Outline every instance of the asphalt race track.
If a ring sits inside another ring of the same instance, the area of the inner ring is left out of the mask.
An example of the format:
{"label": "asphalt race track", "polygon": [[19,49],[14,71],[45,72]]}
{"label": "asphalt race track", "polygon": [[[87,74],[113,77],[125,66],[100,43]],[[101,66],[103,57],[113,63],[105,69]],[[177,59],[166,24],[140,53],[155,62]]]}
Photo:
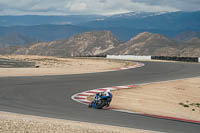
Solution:
{"label": "asphalt race track", "polygon": [[126,70],[113,72],[96,73],[88,74],[69,75],[63,76],[52,76],[30,77],[26,77],[0,78],[0,111],[4,111],[27,114],[36,115],[47,117],[58,118],[70,120],[81,121],[104,124],[119,126],[142,129],[166,132],[175,133],[200,133],[200,124],[196,124],[171,120],[162,119],[127,113],[104,110],[89,109],[87,106],[76,102],[71,99],[71,96],[76,93],[92,89],[100,88],[123,85],[135,84],[151,82],[158,81],[164,81],[169,80],[186,78],[191,77],[200,76],[200,64],[172,63],[145,62],[145,66],[140,68]]}

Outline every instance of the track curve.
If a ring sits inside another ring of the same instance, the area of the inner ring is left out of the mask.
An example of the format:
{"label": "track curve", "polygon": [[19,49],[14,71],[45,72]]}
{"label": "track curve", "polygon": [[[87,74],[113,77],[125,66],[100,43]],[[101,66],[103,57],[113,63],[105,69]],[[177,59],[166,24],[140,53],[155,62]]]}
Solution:
{"label": "track curve", "polygon": [[200,130],[200,125],[198,124],[187,123],[178,121],[168,120],[127,113],[101,110],[88,109],[85,105],[80,104],[72,100],[71,96],[76,93],[96,88],[103,88],[109,86],[115,86],[131,84],[137,84],[150,82],[161,81],[185,78],[191,77],[200,76],[200,65],[198,64],[174,63],[160,62],[145,62],[145,66],[140,68],[126,70],[122,71],[98,73],[57,76],[24,77],[20,77],[0,78],[0,111],[4,111],[20,113],[50,117],[57,118],[80,121],[90,122],[104,124],[134,128],[158,131],[174,133],[198,133]]}

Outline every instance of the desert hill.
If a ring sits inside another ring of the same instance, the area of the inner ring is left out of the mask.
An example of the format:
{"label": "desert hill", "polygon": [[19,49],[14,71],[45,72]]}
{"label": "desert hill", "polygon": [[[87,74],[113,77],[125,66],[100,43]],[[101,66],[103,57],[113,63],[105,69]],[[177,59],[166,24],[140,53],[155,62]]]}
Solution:
{"label": "desert hill", "polygon": [[192,40],[187,41],[187,45],[181,50],[181,55],[186,57],[189,56],[200,57],[200,38],[195,38],[197,37],[190,39]]}
{"label": "desert hill", "polygon": [[182,46],[181,45],[177,43],[177,42],[159,34],[155,34],[147,32],[143,32],[145,33],[138,34],[135,38],[134,36],[132,39],[125,43],[121,44],[113,50],[109,51],[112,54],[123,54],[142,55],[159,55],[164,56],[168,55],[173,56],[177,54],[178,53],[178,49]]}
{"label": "desert hill", "polygon": [[0,54],[16,54],[33,55],[56,56],[91,56],[111,54],[118,55],[123,55],[127,54],[136,55],[143,55],[166,56],[191,56],[191,57],[195,56],[200,57],[200,38],[195,37],[190,40],[184,41],[178,41],[170,39],[163,35],[146,32],[141,33],[136,36],[131,38],[129,41],[122,43],[118,40],[115,37],[110,31],[95,31],[91,32],[87,32],[75,35],[65,40],[59,40],[47,42],[43,42],[35,43],[29,46],[22,46],[18,48],[16,47],[2,47],[0,49]]}
{"label": "desert hill", "polygon": [[53,41],[49,42],[38,43],[34,44],[27,48],[23,47],[24,48],[20,48],[15,52],[13,53],[17,54],[23,54],[36,55],[55,56],[81,56],[98,55],[106,52],[111,49],[115,48],[116,46],[120,44],[120,42],[114,37],[110,31],[100,31],[98,32],[87,32],[77,35],[74,36],[66,40]]}

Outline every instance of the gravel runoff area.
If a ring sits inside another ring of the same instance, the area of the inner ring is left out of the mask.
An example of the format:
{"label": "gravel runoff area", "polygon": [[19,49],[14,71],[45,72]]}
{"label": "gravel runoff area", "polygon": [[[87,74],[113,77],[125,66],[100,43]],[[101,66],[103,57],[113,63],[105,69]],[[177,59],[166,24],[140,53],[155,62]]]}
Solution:
{"label": "gravel runoff area", "polygon": [[36,68],[1,68],[0,66],[0,77],[19,76],[35,76],[54,75],[58,75],[75,74],[88,73],[99,72],[103,72],[107,71],[116,70],[122,67],[130,66],[134,66],[136,63],[129,61],[111,60],[100,58],[72,58],[61,58],[45,56],[41,56],[21,55],[11,55],[7,56],[0,56],[0,59],[9,60],[15,60],[24,62],[28,62],[35,63],[35,67],[38,67]]}
{"label": "gravel runoff area", "polygon": [[194,78],[178,80],[165,82],[154,83],[150,83],[141,85],[137,85],[135,88],[118,90],[113,92],[114,97],[111,103],[111,108],[123,109],[125,110],[142,113],[149,114],[167,116],[172,117],[176,117],[185,119],[194,120],[200,121],[200,77],[196,77],[198,78]]}
{"label": "gravel runoff area", "polygon": [[83,122],[64,120],[49,118],[34,116],[17,114],[4,112],[0,112],[0,133],[154,133],[156,132],[143,130],[127,128],[113,126],[109,126],[100,124],[95,124]]}

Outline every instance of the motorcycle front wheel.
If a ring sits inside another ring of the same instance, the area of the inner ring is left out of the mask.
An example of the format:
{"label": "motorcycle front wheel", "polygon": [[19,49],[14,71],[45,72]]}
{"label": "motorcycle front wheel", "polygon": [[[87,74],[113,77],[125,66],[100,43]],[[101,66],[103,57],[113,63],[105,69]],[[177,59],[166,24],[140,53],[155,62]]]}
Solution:
{"label": "motorcycle front wheel", "polygon": [[106,101],[104,100],[99,100],[101,101],[97,103],[96,106],[97,109],[102,109],[105,105],[106,107]]}

